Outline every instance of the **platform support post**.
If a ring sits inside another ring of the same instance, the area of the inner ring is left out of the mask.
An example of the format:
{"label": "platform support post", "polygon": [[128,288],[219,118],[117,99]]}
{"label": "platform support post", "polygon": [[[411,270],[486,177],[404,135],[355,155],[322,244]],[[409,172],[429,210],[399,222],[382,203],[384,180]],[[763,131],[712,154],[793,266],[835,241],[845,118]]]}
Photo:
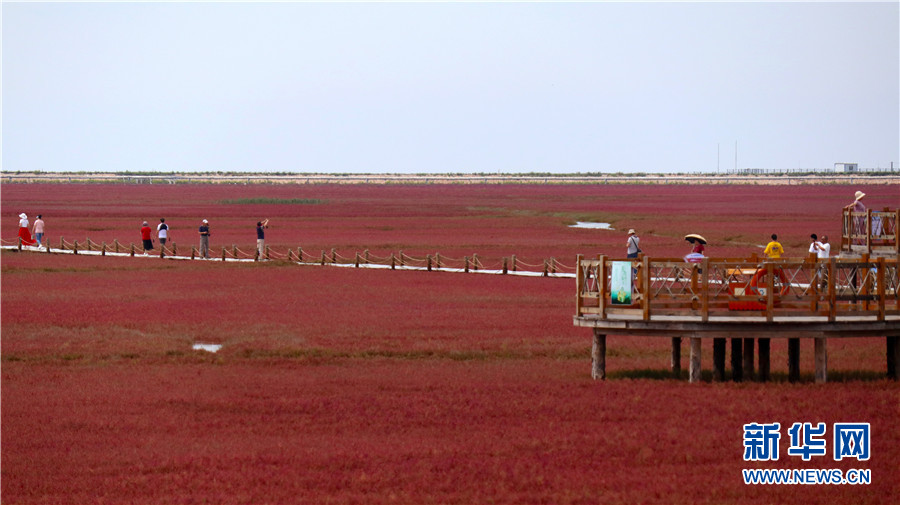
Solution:
{"label": "platform support post", "polygon": [[827,338],[823,337],[817,337],[814,344],[815,352],[815,382],[819,384],[825,383],[827,380]]}
{"label": "platform support post", "polygon": [[739,338],[731,338],[731,356],[732,378],[733,382],[741,382],[743,379],[743,339]]}
{"label": "platform support post", "polygon": [[689,378],[689,382],[693,383],[700,382],[701,378],[701,338],[697,337],[690,337],[690,355]]}
{"label": "platform support post", "polygon": [[758,338],[758,379],[762,382],[767,382],[770,378],[770,338]]}
{"label": "platform support post", "polygon": [[743,338],[743,368],[744,376],[748,381],[752,381],[754,377],[754,346],[755,342],[753,338]]}
{"label": "platform support post", "polygon": [[724,379],[726,347],[726,338],[713,338],[713,381],[723,381]]}
{"label": "platform support post", "polygon": [[601,329],[594,329],[593,334],[592,357],[592,378],[596,380],[606,380],[606,375],[605,365],[606,357],[606,335],[601,333]]}
{"label": "platform support post", "polygon": [[886,337],[887,361],[887,378],[894,380],[900,380],[900,372],[897,365],[900,360],[900,337]]}
{"label": "platform support post", "polygon": [[788,338],[788,378],[791,383],[799,381],[800,375],[799,365],[800,357],[800,338]]}
{"label": "platform support post", "polygon": [[681,351],[682,337],[673,337],[671,340],[672,345],[671,362],[671,366],[673,374],[676,378],[680,377],[681,369]]}

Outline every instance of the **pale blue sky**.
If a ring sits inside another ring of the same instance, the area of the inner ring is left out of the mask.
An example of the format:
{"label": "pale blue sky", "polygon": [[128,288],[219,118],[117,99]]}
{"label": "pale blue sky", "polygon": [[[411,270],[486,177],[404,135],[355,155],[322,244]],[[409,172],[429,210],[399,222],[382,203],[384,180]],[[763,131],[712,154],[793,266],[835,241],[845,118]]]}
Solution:
{"label": "pale blue sky", "polygon": [[711,172],[735,168],[735,141],[738,168],[830,168],[836,162],[858,162],[863,167],[900,166],[900,2],[873,3],[401,3],[2,3],[2,170],[87,171],[255,171],[353,173],[520,172]]}

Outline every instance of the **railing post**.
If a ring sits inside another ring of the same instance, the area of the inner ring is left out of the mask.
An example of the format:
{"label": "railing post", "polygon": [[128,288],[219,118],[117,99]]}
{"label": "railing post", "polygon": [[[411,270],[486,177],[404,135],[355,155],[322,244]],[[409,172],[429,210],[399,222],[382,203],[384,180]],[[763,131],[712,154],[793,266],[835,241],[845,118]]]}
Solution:
{"label": "railing post", "polygon": [[336,256],[336,252],[335,248],[332,248],[331,251],[331,263],[333,264],[337,263]]}
{"label": "railing post", "polygon": [[872,249],[871,239],[872,231],[872,209],[867,209],[866,212],[866,252],[871,255]]}
{"label": "railing post", "polygon": [[878,315],[877,317],[878,321],[884,321],[885,315],[885,298],[886,294],[885,277],[885,259],[879,256],[876,276],[878,303]]}
{"label": "railing post", "polygon": [[303,261],[303,252],[302,247],[299,247],[298,245],[297,252],[298,258],[298,262],[302,263]]}
{"label": "railing post", "polygon": [[76,239],[73,243],[73,252],[76,256],[78,253],[78,243]]}
{"label": "railing post", "polygon": [[583,279],[583,273],[584,269],[582,264],[583,256],[579,253],[576,258],[576,316],[582,316],[582,312],[583,298],[582,300],[584,286]]}
{"label": "railing post", "polygon": [[105,242],[106,241],[102,242],[101,251],[101,256],[105,256],[106,254],[106,249],[107,247]]}
{"label": "railing post", "polygon": [[601,320],[606,320],[607,316],[606,312],[607,306],[606,302],[607,298],[606,283],[607,279],[606,256],[601,254],[598,258],[600,263],[598,269],[597,277],[598,289],[600,299],[599,303],[600,307],[600,316]]}
{"label": "railing post", "polygon": [[234,259],[237,259],[238,257],[238,251],[235,243],[232,246],[232,254]]}
{"label": "railing post", "polygon": [[160,251],[159,256],[162,260],[165,256],[165,246],[162,244],[160,244]]}
{"label": "railing post", "polygon": [[360,262],[360,256],[358,251],[356,252],[355,253],[355,267],[358,268],[359,268]]}
{"label": "railing post", "polygon": [[62,250],[65,250],[64,238],[61,235],[60,238],[60,244],[59,248]]}
{"label": "railing post", "polygon": [[550,270],[552,274],[556,274],[556,263],[555,257],[551,257],[550,260],[550,264],[551,270]]}
{"label": "railing post", "polygon": [[834,322],[836,318],[836,293],[837,295],[836,286],[837,281],[836,274],[836,257],[831,257],[828,264],[828,281],[827,289],[828,287],[827,298],[829,307],[828,320],[830,322]]}
{"label": "railing post", "polygon": [[479,269],[479,265],[478,258],[476,253],[473,253],[472,260],[472,264],[473,270],[477,272]]}
{"label": "railing post", "polygon": [[21,251],[22,247],[22,239],[21,237],[17,237],[17,250],[20,251]]}
{"label": "railing post", "polygon": [[91,251],[92,249],[92,243],[90,239],[88,238],[86,238],[86,247],[87,251]]}
{"label": "railing post", "polygon": [[766,295],[766,316],[767,322],[772,322],[774,318],[774,264],[769,261],[766,265],[767,272],[766,279],[767,292]]}
{"label": "railing post", "polygon": [[288,260],[289,262],[293,262],[293,250],[289,248],[288,251]]}
{"label": "railing post", "polygon": [[394,252],[391,252],[390,261],[390,265],[392,270],[394,270],[396,266],[395,256]]}
{"label": "railing post", "polygon": [[642,318],[645,322],[650,320],[650,267],[649,257],[644,256],[642,260],[642,269],[644,274],[642,280],[642,297],[641,301],[642,303]]}
{"label": "railing post", "polygon": [[436,261],[436,267],[439,271],[441,268],[441,260],[440,253],[436,253],[435,255]]}
{"label": "railing post", "polygon": [[260,254],[258,246],[254,251],[254,262],[258,262],[260,258]]}
{"label": "railing post", "polygon": [[265,246],[265,259],[268,260],[270,259],[270,246]]}
{"label": "railing post", "polygon": [[503,259],[502,272],[502,274],[505,275],[508,273],[508,260],[505,256]]}
{"label": "railing post", "polygon": [[432,257],[429,253],[426,257],[427,263],[427,271],[432,271]]}
{"label": "railing post", "polygon": [[512,255],[511,258],[511,268],[513,272],[517,272],[517,266],[516,255]]}
{"label": "railing post", "polygon": [[195,246],[191,246],[191,252],[190,259],[193,260],[195,259],[196,250]]}
{"label": "railing post", "polygon": [[548,263],[546,259],[543,262],[543,271],[542,275],[543,277],[547,277],[548,275]]}
{"label": "railing post", "polygon": [[702,267],[701,278],[701,314],[702,322],[708,322],[709,314],[709,259],[704,257],[701,263]]}
{"label": "railing post", "polygon": [[321,266],[324,266],[326,261],[326,254],[325,250],[322,250],[321,252],[321,256],[320,263],[321,261]]}
{"label": "railing post", "polygon": [[133,257],[135,256],[135,250],[134,243],[130,243],[130,256]]}
{"label": "railing post", "polygon": [[469,258],[470,257],[466,256],[464,258],[464,272],[467,273],[469,272]]}
{"label": "railing post", "polygon": [[364,252],[364,263],[368,265],[370,262],[370,253],[368,249],[367,248]]}
{"label": "railing post", "polygon": [[119,243],[117,239],[114,239],[114,245],[116,254],[117,253],[119,253]]}
{"label": "railing post", "polygon": [[172,242],[172,254],[173,256],[177,256],[177,247],[175,242]]}
{"label": "railing post", "polygon": [[222,261],[225,262],[226,260],[226,248],[224,245],[222,248],[222,253],[221,258],[222,256]]}

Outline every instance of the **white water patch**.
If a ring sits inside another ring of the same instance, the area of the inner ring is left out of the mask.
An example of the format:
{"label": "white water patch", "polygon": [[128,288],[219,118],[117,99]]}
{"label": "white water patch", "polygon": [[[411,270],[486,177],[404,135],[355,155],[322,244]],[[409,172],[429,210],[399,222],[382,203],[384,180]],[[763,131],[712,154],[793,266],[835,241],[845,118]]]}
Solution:
{"label": "white water patch", "polygon": [[583,222],[578,222],[574,225],[570,225],[569,227],[576,228],[590,229],[609,230],[614,230],[609,223]]}
{"label": "white water patch", "polygon": [[197,343],[192,346],[192,350],[200,350],[209,352],[214,353],[221,349],[223,345],[215,344],[209,344]]}

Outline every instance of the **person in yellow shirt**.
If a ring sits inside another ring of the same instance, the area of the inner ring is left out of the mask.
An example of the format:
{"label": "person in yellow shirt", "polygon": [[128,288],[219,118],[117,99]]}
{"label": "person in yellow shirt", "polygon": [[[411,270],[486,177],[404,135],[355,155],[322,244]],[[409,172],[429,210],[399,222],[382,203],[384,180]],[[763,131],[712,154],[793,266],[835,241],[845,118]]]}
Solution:
{"label": "person in yellow shirt", "polygon": [[768,243],[764,251],[764,253],[768,258],[773,259],[779,259],[784,252],[782,245],[777,241],[777,235],[772,233],[771,237],[772,241]]}

